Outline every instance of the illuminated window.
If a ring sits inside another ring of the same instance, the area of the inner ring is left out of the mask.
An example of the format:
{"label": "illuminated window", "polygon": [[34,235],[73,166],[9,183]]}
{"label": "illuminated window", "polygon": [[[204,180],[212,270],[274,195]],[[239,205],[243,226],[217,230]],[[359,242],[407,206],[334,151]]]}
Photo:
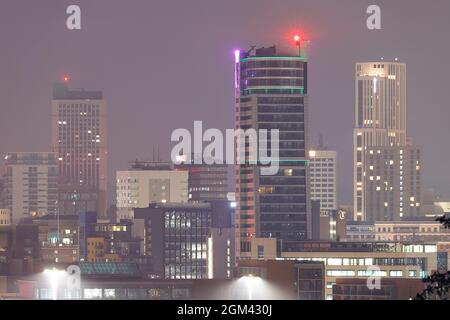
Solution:
{"label": "illuminated window", "polygon": [[101,299],[102,297],[102,289],[84,289],[83,295],[85,299]]}
{"label": "illuminated window", "polygon": [[331,266],[341,266],[342,264],[342,259],[338,258],[328,258],[327,260],[327,264]]}
{"label": "illuminated window", "polygon": [[403,272],[401,271],[390,271],[389,276],[392,277],[401,277],[403,276]]}
{"label": "illuminated window", "polygon": [[328,270],[327,272],[327,276],[338,277],[354,276],[356,275],[355,271],[351,270]]}

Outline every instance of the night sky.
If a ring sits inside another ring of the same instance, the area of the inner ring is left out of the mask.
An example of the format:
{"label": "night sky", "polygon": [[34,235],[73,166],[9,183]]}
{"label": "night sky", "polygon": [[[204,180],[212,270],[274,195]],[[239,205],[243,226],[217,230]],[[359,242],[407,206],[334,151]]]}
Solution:
{"label": "night sky", "polygon": [[[90,0],[86,1],[38,0],[0,0],[0,154],[10,151],[50,151],[50,114],[51,86],[65,74],[72,76],[71,87],[102,90],[108,103],[109,156],[110,188],[113,187],[115,171],[128,168],[128,162],[137,158],[151,160],[153,147],[159,146],[162,158],[167,160],[171,149],[170,134],[176,128],[193,129],[193,120],[203,120],[205,128],[233,128],[234,97],[233,82],[234,49],[287,43],[297,30],[311,40],[309,55],[309,96],[311,141],[316,144],[320,132],[329,148],[338,150],[338,190],[341,203],[352,203],[352,133],[354,117],[354,63],[363,61],[399,59],[407,64],[407,130],[415,143],[423,147],[424,187],[433,187],[443,196],[450,196],[450,126],[449,81],[450,69],[450,1],[446,0],[326,0],[177,0]],[[82,8],[82,31],[66,30],[66,6],[77,3]],[[382,7],[382,31],[369,31],[366,27],[366,7],[376,3]]]}

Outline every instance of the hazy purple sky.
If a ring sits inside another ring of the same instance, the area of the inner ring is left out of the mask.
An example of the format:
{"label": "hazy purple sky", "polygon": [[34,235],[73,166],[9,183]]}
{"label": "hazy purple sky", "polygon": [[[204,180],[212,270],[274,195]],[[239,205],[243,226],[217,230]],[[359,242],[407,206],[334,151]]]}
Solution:
{"label": "hazy purple sky", "polygon": [[[0,0],[0,153],[11,151],[46,151],[50,149],[50,111],[51,85],[67,72],[72,78],[72,88],[101,89],[109,105],[109,147],[111,184],[116,170],[128,168],[128,161],[138,158],[152,159],[152,147],[159,145],[162,157],[168,157],[171,148],[170,135],[174,128],[193,128],[193,120],[204,120],[204,127],[233,128],[233,49],[252,45],[265,46],[286,42],[288,33],[296,29],[304,30],[312,41],[309,54],[309,99],[312,141],[316,143],[319,132],[323,133],[327,145],[338,151],[339,200],[348,203],[352,201],[352,138],[354,99],[354,62],[398,58],[407,64],[407,97],[408,133],[424,151],[424,186],[434,186],[442,195],[450,195],[450,126],[449,81],[450,69],[450,0],[371,0],[216,0],[93,0],[86,1],[40,0]],[[69,31],[65,29],[66,6],[77,3],[82,8],[82,31]],[[366,9],[369,4],[379,4],[382,9],[382,31],[370,31],[365,28]]]}

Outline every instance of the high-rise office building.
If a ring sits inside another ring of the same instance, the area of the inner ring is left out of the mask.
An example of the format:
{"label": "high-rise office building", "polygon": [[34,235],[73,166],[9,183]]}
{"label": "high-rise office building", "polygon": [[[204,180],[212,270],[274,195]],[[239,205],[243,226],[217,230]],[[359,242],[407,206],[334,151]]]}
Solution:
{"label": "high-rise office building", "polygon": [[[106,115],[106,102],[103,98],[103,94],[99,91],[69,90],[67,83],[58,83],[53,86],[52,115],[52,141],[53,151],[57,153],[59,168],[59,182],[61,189],[60,199],[75,202],[74,206],[77,207],[76,201],[78,201],[86,195],[96,193],[97,205],[96,211],[102,216],[106,216],[107,200],[107,138]],[[69,213],[76,213],[78,209],[69,208]],[[67,208],[64,204],[61,209]]]}
{"label": "high-rise office building", "polygon": [[320,210],[337,210],[337,177],[336,172],[337,152],[330,150],[310,150],[309,153],[310,164],[309,162],[310,174],[310,182],[311,200],[320,200]]}
{"label": "high-rise office building", "polygon": [[[306,51],[294,48],[283,51],[274,46],[268,48],[252,49],[247,52],[237,50],[235,67],[236,75],[235,83],[236,89],[236,129],[246,130],[251,129],[279,129],[279,169],[276,175],[261,175],[261,165],[247,161],[243,164],[238,164],[236,168],[236,229],[237,234],[236,249],[238,257],[247,258],[251,249],[251,240],[256,237],[269,238],[276,238],[279,242],[285,240],[304,240],[311,236],[311,225],[309,209],[309,201],[307,155],[308,146],[307,105],[307,66]],[[246,153],[250,152],[250,147],[245,145]]]}
{"label": "high-rise office building", "polygon": [[406,65],[402,63],[382,61],[380,62],[356,63],[354,151],[354,219],[362,221],[396,221],[405,216],[413,216],[420,212],[420,152],[417,147],[413,147],[406,135]]}
{"label": "high-rise office building", "polygon": [[58,175],[56,153],[7,153],[5,157],[3,177],[4,205],[9,211],[11,215],[11,222],[17,224],[24,218],[41,215],[55,214],[57,210],[57,185]]}
{"label": "high-rise office building", "polygon": [[188,172],[172,170],[170,164],[164,163],[156,163],[136,162],[133,166],[131,170],[116,172],[117,184],[117,219],[133,219],[133,208],[146,208],[151,203],[170,203],[168,202],[180,203],[188,201]]}

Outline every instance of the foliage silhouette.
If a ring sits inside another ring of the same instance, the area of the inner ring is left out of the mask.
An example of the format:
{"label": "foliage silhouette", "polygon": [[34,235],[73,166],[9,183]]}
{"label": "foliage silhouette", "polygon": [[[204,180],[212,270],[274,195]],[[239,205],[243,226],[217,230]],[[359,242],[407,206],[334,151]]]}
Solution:
{"label": "foliage silhouette", "polygon": [[[450,296],[450,271],[443,273],[438,271],[423,279],[423,282],[427,284],[427,288],[422,291],[422,293],[418,293],[414,300],[449,300]],[[435,220],[439,222],[447,229],[450,229],[450,217],[445,215],[443,216],[439,217]]]}

